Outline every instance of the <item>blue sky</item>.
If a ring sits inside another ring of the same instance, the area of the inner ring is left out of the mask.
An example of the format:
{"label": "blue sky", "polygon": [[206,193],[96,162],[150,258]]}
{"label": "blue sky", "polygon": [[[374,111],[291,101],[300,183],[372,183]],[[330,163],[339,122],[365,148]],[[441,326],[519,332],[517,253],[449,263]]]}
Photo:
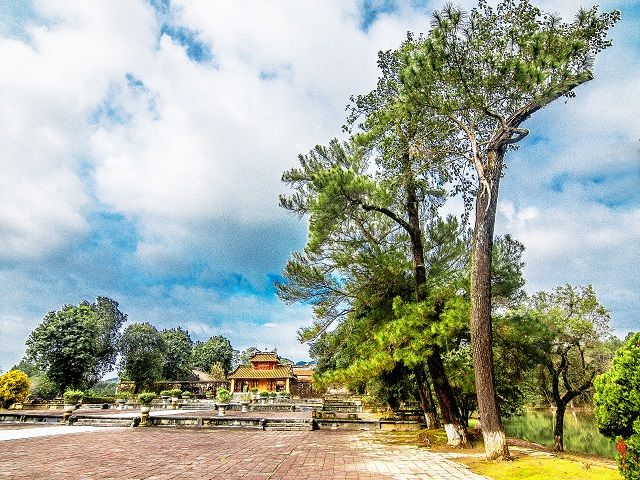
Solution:
{"label": "blue sky", "polygon": [[[283,212],[277,206],[281,173],[296,164],[297,155],[340,134],[349,95],[368,92],[376,83],[376,51],[397,47],[407,31],[427,31],[430,12],[444,2],[337,1],[295,2],[209,2],[182,0],[31,1],[0,2],[0,123],[0,166],[0,370],[7,370],[23,356],[25,340],[47,311],[104,294],[118,301],[132,322],[149,321],[161,328],[185,326],[197,340],[222,333],[237,347],[277,348],[282,355],[296,359],[308,359],[306,346],[296,343],[295,331],[311,321],[309,307],[278,303],[272,285],[292,251],[304,246],[307,223]],[[594,80],[578,90],[576,99],[554,104],[529,120],[530,136],[509,158],[509,169],[502,185],[497,232],[510,232],[527,245],[525,272],[530,293],[566,283],[591,284],[610,311],[618,335],[638,328],[640,236],[640,42],[640,8],[631,1],[601,2],[601,9],[622,9],[623,20],[613,29],[614,46],[598,57]],[[540,7],[569,16],[581,2],[539,2]]]}

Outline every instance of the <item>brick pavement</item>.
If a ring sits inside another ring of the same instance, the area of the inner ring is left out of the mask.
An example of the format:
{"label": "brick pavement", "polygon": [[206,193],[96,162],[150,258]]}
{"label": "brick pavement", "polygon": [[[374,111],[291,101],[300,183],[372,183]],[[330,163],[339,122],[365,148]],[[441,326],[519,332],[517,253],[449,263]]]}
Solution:
{"label": "brick pavement", "polygon": [[105,428],[91,431],[55,436],[0,441],[0,479],[63,479],[67,480],[142,479],[150,480],[183,479],[286,479],[303,480],[340,479],[438,479],[478,480],[484,478],[472,473],[463,466],[447,460],[442,456],[414,446],[382,443],[379,434],[371,432],[335,431],[293,432],[205,429],[140,428]]}

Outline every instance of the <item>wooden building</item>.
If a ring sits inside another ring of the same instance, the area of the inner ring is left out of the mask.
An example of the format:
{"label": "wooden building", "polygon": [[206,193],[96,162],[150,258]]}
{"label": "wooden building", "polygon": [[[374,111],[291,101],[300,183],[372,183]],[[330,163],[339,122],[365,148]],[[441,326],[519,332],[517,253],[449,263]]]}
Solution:
{"label": "wooden building", "polygon": [[291,393],[291,385],[295,380],[292,365],[280,363],[280,359],[275,352],[258,352],[249,360],[249,364],[241,365],[227,376],[231,383],[229,388],[233,392],[247,392],[256,387],[259,391],[280,392]]}

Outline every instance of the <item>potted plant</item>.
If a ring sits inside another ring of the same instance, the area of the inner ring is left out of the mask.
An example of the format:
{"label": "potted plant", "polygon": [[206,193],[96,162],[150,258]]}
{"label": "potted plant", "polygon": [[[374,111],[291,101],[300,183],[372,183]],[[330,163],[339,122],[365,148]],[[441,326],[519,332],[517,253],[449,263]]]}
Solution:
{"label": "potted plant", "polygon": [[68,390],[63,393],[64,401],[64,412],[70,413],[74,411],[84,395],[84,392],[80,390]]}
{"label": "potted plant", "polygon": [[137,395],[137,401],[140,405],[141,413],[147,413],[150,411],[151,405],[152,400],[156,398],[156,394],[153,392],[143,392]]}
{"label": "potted plant", "polygon": [[164,406],[166,407],[168,401],[171,396],[172,393],[171,390],[169,390],[165,389],[165,390],[160,391],[160,398],[162,401]]}
{"label": "potted plant", "polygon": [[129,400],[131,396],[130,392],[120,392],[115,395],[116,400],[115,401],[117,408],[121,410],[124,409],[124,404]]}
{"label": "potted plant", "polygon": [[258,388],[251,388],[250,391],[250,396],[251,400],[257,400],[258,394]]}
{"label": "potted plant", "polygon": [[192,395],[192,393],[190,391],[186,390],[182,392],[182,398],[188,401],[189,400],[191,399]]}
{"label": "potted plant", "polygon": [[259,395],[261,404],[264,404],[269,395],[270,394],[266,391],[260,391],[258,395]]}
{"label": "potted plant", "polygon": [[273,404],[277,395],[277,393],[275,392],[269,392],[269,403],[272,404]]}
{"label": "potted plant", "polygon": [[216,396],[218,411],[218,415],[222,416],[225,415],[225,410],[229,405],[232,395],[226,388],[220,387],[217,391]]}

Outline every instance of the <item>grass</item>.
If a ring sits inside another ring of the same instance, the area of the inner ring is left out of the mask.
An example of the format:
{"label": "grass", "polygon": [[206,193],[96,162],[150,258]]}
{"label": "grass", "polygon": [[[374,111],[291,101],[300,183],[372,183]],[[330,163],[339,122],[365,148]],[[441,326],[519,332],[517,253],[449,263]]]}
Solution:
{"label": "grass", "polygon": [[491,462],[487,460],[467,457],[455,460],[467,465],[474,472],[488,477],[494,480],[545,480],[556,479],[579,480],[623,480],[618,471],[584,462],[555,457],[542,457],[522,456],[511,461],[505,462]]}
{"label": "grass", "polygon": [[390,445],[397,444],[416,445],[434,452],[453,452],[465,455],[453,460],[466,465],[474,472],[495,480],[623,480],[611,459],[593,455],[568,453],[559,454],[551,453],[551,449],[520,440],[510,439],[510,450],[513,461],[495,462],[484,460],[484,448],[481,434],[470,429],[470,447],[464,449],[454,448],[447,445],[447,438],[444,430],[432,429],[414,432],[379,432],[376,436],[377,440]]}

